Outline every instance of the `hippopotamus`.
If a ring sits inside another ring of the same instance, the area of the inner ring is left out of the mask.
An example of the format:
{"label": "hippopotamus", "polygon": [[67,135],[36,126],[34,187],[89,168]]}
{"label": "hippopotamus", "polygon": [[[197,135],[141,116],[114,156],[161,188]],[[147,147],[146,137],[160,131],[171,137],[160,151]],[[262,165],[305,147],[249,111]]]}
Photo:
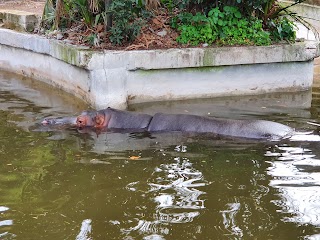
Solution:
{"label": "hippopotamus", "polygon": [[263,120],[243,120],[223,119],[211,117],[186,114],[173,114],[157,113],[153,116],[148,114],[136,113],[109,108],[97,111],[85,111],[76,117],[56,118],[44,119],[41,124],[49,125],[62,124],[79,127],[77,128],[91,127],[97,129],[115,129],[133,131],[131,130],[154,132],[163,132],[174,131],[196,133],[210,133],[227,136],[257,139],[269,139],[273,140],[291,137],[295,131],[291,127],[275,122]]}

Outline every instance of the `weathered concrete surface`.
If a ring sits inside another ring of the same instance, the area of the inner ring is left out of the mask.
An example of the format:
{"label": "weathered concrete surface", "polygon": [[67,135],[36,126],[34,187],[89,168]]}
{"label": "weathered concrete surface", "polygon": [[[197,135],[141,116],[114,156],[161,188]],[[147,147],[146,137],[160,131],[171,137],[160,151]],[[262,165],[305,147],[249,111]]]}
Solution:
{"label": "weathered concrete surface", "polygon": [[40,21],[41,16],[40,16],[36,14],[23,11],[14,10],[0,9],[0,24],[2,24],[7,28],[16,30],[21,31],[26,31],[30,32],[34,30],[38,25]]}
{"label": "weathered concrete surface", "polygon": [[[320,29],[320,1],[316,0],[308,0],[303,3],[295,5],[289,8],[289,10],[297,14],[302,17],[314,27],[319,31]],[[285,0],[281,0],[281,1],[284,5],[288,5],[293,3],[294,1]]]}
{"label": "weathered concrete surface", "polygon": [[[274,63],[250,65],[238,65],[230,66],[210,67],[190,70],[180,69],[161,71],[135,71],[133,74],[134,81],[128,81],[127,86],[130,102],[134,103],[144,101],[156,101],[159,99],[163,100],[180,99],[196,98],[239,95],[246,95],[259,94],[271,92],[284,92],[309,89],[312,83],[313,73],[313,66],[311,62],[287,63]],[[303,71],[304,76],[300,75]],[[136,100],[135,96],[138,96]]]}
{"label": "weathered concrete surface", "polygon": [[259,47],[237,47],[180,49],[133,51],[91,51],[86,48],[74,46],[35,35],[26,34],[0,28],[0,68],[30,76],[57,86],[87,101],[95,108],[103,108],[109,106],[120,108],[126,108],[128,103],[132,103],[178,99],[184,99],[238,95],[249,95],[270,92],[296,91],[309,89],[312,85],[313,73],[313,59],[319,55],[319,44],[313,41],[302,42],[290,45],[279,45]]}

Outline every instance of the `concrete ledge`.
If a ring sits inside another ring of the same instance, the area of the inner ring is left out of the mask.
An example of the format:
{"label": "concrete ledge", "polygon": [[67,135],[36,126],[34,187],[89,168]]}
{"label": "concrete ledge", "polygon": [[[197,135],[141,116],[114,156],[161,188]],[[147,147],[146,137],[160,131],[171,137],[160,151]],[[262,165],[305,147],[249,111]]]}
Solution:
{"label": "concrete ledge", "polygon": [[87,48],[65,44],[64,42],[45,38],[40,36],[16,32],[8,29],[0,29],[0,68],[32,77],[59,87],[87,101],[95,108],[103,108],[109,106],[120,108],[126,108],[128,103],[177,99],[203,98],[219,96],[244,95],[258,94],[267,92],[296,91],[309,89],[312,85],[313,73],[313,59],[319,55],[319,43],[312,41],[301,42],[290,45],[278,45],[259,47],[254,46],[248,47],[200,48],[137,51],[92,51]]}
{"label": "concrete ledge", "polygon": [[36,26],[40,23],[41,16],[37,15],[36,14],[23,11],[13,10],[1,10],[0,8],[0,23],[4,24],[6,27],[12,29],[20,31],[26,31],[30,32],[34,30]]}

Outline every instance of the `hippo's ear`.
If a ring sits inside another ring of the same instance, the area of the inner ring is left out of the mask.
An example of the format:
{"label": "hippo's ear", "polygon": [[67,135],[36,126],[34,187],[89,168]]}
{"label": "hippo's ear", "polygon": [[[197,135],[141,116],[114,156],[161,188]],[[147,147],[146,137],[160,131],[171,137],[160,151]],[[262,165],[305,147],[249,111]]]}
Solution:
{"label": "hippo's ear", "polygon": [[96,127],[98,128],[103,126],[104,122],[104,115],[100,114],[98,114],[94,117],[95,127]]}

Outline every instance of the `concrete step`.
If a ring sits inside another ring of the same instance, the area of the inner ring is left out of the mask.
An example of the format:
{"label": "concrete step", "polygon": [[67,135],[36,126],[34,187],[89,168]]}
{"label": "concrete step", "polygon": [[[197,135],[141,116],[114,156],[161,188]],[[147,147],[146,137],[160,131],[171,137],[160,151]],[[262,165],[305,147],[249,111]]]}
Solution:
{"label": "concrete step", "polygon": [[19,31],[24,31],[31,32],[38,26],[39,26],[41,19],[41,15],[40,15],[33,13],[22,11],[7,9],[0,9],[0,27],[6,28]]}

